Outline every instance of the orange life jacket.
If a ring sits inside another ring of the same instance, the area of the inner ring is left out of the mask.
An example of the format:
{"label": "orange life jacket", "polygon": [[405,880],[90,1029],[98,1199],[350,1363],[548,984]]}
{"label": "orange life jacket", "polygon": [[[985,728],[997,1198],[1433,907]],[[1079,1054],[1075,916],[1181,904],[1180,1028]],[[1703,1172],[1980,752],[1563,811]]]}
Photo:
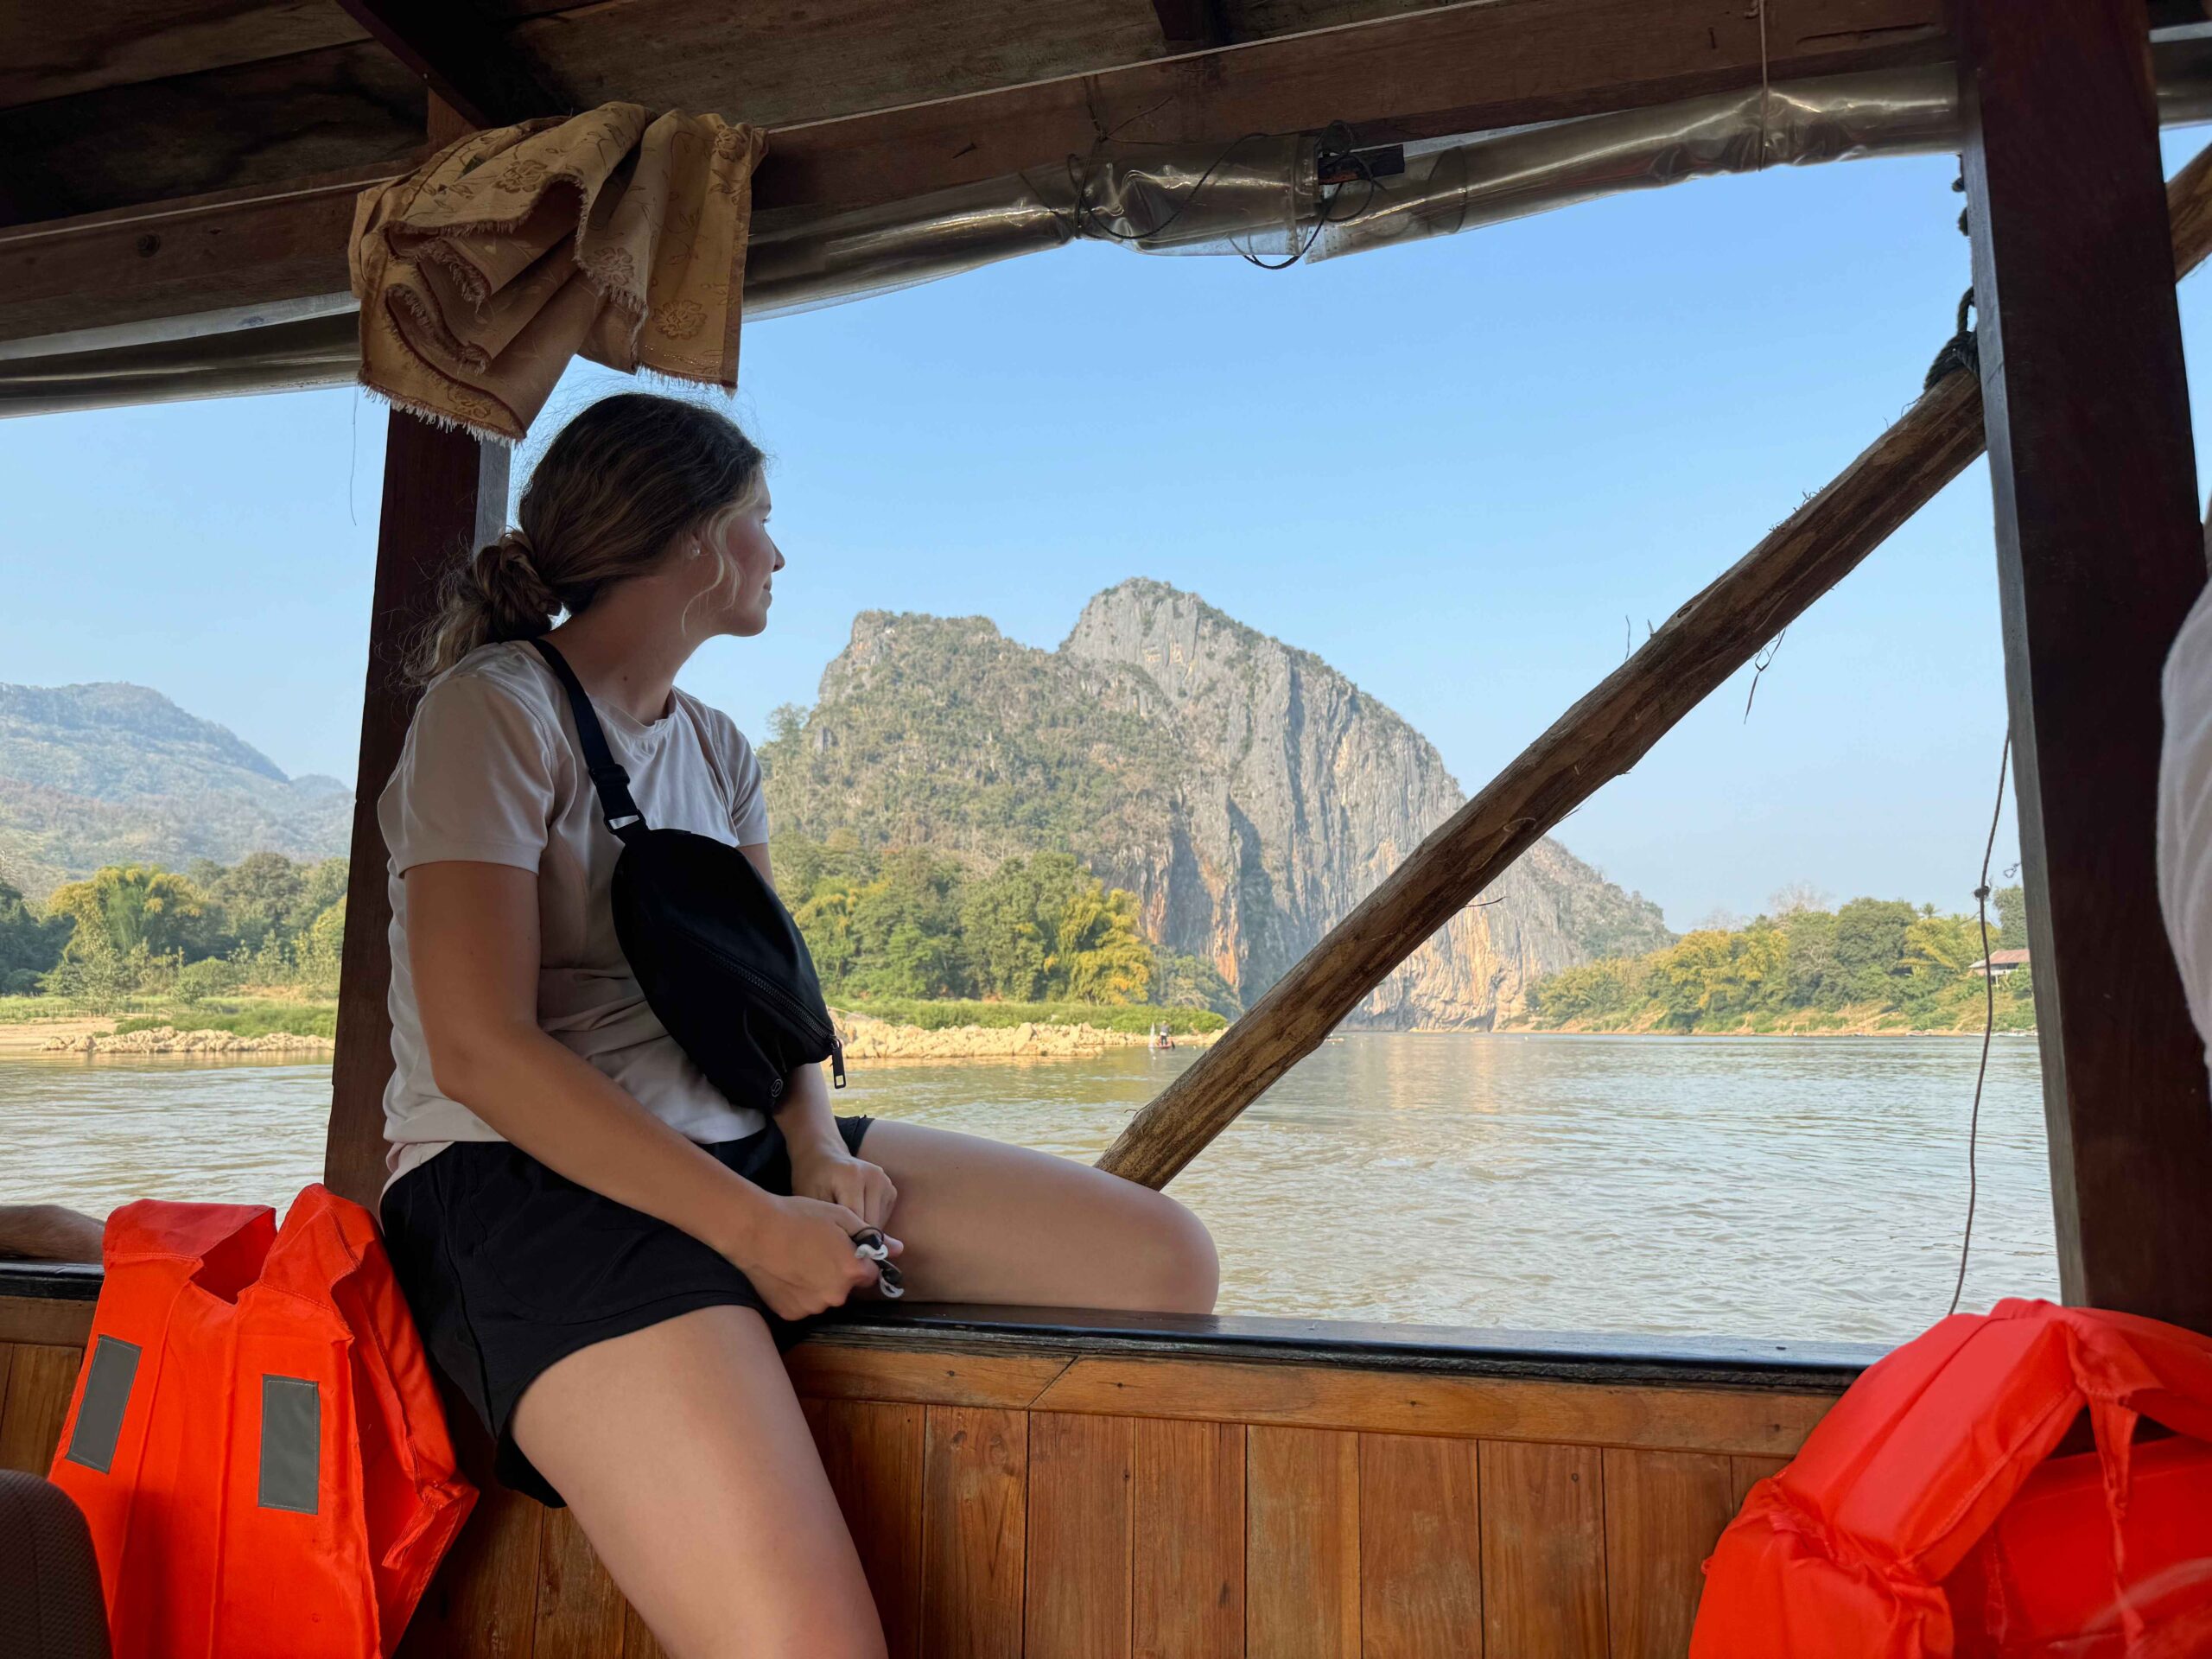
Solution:
{"label": "orange life jacket", "polygon": [[474,1503],[474,1491],[459,1474],[423,1349],[368,1212],[315,1185],[299,1195],[279,1232],[270,1208],[143,1201],[117,1210],[105,1224],[104,1283],[86,1353],[51,1474],[85,1511],[98,1553],[117,1659],[359,1659],[391,1653],[429,1577]]}
{"label": "orange life jacket", "polygon": [[[1707,1581],[1690,1651],[1697,1659],[2176,1659],[2212,1653],[2212,1340],[2172,1325],[2118,1313],[2008,1300],[1986,1316],[1954,1316],[1872,1366],[1818,1425],[1788,1468],[1756,1485],[1706,1564]],[[2046,1461],[2086,1407],[2095,1439],[2094,1452]],[[2181,1439],[2134,1444],[2140,1417],[2166,1426]]]}

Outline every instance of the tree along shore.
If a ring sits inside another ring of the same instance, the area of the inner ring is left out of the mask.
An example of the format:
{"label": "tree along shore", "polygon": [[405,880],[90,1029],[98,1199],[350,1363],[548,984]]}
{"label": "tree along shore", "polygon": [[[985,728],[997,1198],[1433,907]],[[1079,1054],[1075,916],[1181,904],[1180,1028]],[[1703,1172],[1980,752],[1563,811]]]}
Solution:
{"label": "tree along shore", "polygon": [[[2024,963],[1997,965],[1994,978],[1986,977],[1981,929],[1975,915],[1945,915],[1902,901],[1859,898],[1832,909],[1809,904],[1735,926],[1698,929],[1666,948],[1639,957],[1592,963],[1549,976],[1532,989],[1526,1011],[1511,1028],[1533,1031],[1688,1034],[1893,1034],[1979,1032],[1988,1019],[1993,995],[1995,1028],[2005,1033],[2033,1030],[2035,1017],[2031,976]],[[2010,887],[1993,894],[1987,952],[2025,950],[2025,910],[2021,888]]]}
{"label": "tree along shore", "polygon": [[[844,836],[823,844],[783,834],[772,843],[779,887],[801,928],[831,1001],[1034,1003],[1133,1009],[1170,1019],[1192,1011],[1233,1016],[1240,1008],[1234,994],[1213,964],[1160,948],[1143,936],[1135,897],[1103,883],[1065,853],[1008,858],[987,869],[929,849],[884,852],[862,848]],[[346,860],[302,863],[262,851],[226,868],[201,860],[182,873],[149,865],[111,866],[55,889],[41,907],[0,877],[0,997],[41,1000],[98,1014],[227,1003],[257,992],[321,1001],[334,997],[345,930]]]}

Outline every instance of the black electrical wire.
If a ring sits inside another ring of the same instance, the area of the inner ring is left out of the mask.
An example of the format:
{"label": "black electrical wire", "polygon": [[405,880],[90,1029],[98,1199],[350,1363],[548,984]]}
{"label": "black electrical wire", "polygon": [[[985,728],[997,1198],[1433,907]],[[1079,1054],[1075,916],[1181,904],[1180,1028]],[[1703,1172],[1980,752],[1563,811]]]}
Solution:
{"label": "black electrical wire", "polygon": [[[1369,187],[1365,196],[1350,214],[1339,214],[1334,211],[1351,180],[1340,180],[1328,186],[1305,241],[1288,257],[1271,263],[1245,248],[1236,250],[1243,259],[1262,270],[1280,270],[1299,263],[1309,253],[1325,226],[1355,218],[1370,207],[1382,186],[1368,162],[1359,154],[1355,136],[1346,123],[1332,123],[1317,139],[1315,161],[1317,174],[1349,168]],[[1074,202],[1072,217],[1074,233],[1125,243],[1141,243],[1157,238],[1173,226],[1193,205],[1206,185],[1242,147],[1272,135],[1247,132],[1222,149],[1173,207],[1158,223],[1141,232],[1120,231],[1089,205],[1084,157],[1071,154],[1066,162]]]}
{"label": "black electrical wire", "polygon": [[1995,805],[1976,893],[1986,1000],[1985,1030],[1972,1107],[1967,1151],[1969,1197],[1961,1247],[1959,1271],[1947,1315],[1957,1313],[1962,1295],[1978,1197],[1977,1156],[1979,1119],[1994,1029],[1994,975],[1990,959],[1987,904],[1991,891],[1989,872],[2004,802],[2009,766],[2011,735],[2008,728],[2003,746]]}

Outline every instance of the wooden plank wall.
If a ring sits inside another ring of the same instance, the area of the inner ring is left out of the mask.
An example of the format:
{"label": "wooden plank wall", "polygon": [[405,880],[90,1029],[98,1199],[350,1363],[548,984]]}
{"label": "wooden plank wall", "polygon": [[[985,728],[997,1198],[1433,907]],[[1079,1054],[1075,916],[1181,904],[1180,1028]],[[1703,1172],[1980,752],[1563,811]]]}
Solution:
{"label": "wooden plank wall", "polygon": [[[1707,1553],[1753,1481],[1781,1467],[1833,1395],[1441,1376],[1224,1361],[990,1354],[816,1342],[793,1351],[791,1368],[831,1481],[850,1520],[895,1659],[1678,1659],[1686,1652]],[[663,1651],[611,1585],[570,1516],[494,1490],[423,1605],[401,1651],[413,1659],[649,1659]],[[0,1465],[42,1471],[51,1460],[79,1351],[49,1340],[0,1344]],[[0,1307],[0,1336],[23,1332]]]}

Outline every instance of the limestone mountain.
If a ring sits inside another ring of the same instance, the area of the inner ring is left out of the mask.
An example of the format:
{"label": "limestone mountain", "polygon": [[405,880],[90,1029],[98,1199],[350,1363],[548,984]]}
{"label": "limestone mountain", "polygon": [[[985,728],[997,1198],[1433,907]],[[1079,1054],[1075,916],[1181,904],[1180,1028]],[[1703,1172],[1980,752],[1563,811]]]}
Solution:
{"label": "limestone mountain", "polygon": [[124,683],[53,687],[0,684],[0,876],[36,897],[108,863],[152,862],[178,869],[198,855],[228,864],[257,849],[306,859],[342,855],[347,849],[353,792],[339,780],[316,775],[293,779],[226,728],[190,715],[158,692]]}
{"label": "limestone mountain", "polygon": [[[1146,930],[1157,944],[1208,959],[1249,1004],[1465,798],[1435,749],[1402,719],[1320,659],[1243,626],[1194,596],[1154,582],[1129,581],[1092,599],[1062,646],[1046,652],[1007,641],[987,619],[862,613],[849,646],[825,671],[815,709],[783,711],[777,736],[763,747],[773,821],[820,840],[847,832],[868,847],[931,846],[993,863],[1013,854],[1064,849],[1139,899]],[[1486,1027],[1519,1010],[1528,988],[1545,975],[1597,956],[1644,951],[1669,939],[1660,912],[1547,839],[1375,992],[1361,1018],[1377,1027]]]}

